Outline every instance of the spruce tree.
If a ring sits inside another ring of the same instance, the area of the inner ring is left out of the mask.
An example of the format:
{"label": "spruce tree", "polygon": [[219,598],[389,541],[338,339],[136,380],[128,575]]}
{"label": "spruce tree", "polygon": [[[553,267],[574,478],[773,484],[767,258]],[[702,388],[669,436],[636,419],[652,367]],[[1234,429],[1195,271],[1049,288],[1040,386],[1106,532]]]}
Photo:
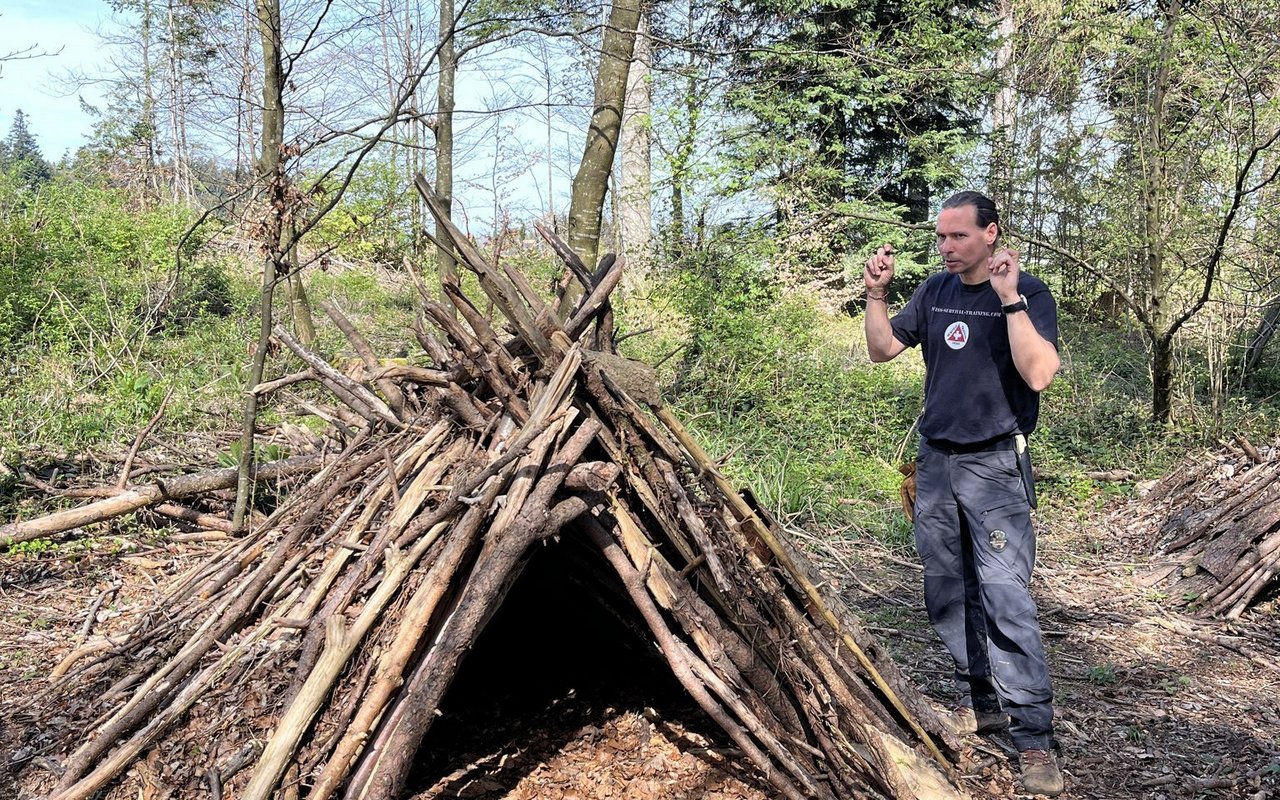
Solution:
{"label": "spruce tree", "polygon": [[42,155],[35,137],[29,130],[25,113],[20,108],[16,112],[8,134],[0,148],[0,169],[15,176],[26,188],[33,188],[52,178],[52,168]]}
{"label": "spruce tree", "polygon": [[989,0],[821,0],[815,4],[791,0],[751,0],[741,21],[740,74],[753,76],[731,92],[735,106],[753,121],[737,144],[741,164],[771,184],[775,193],[800,195],[817,209],[852,200],[869,200],[898,207],[907,221],[924,222],[935,197],[957,179],[957,159],[978,137],[981,104],[991,90],[980,70],[992,43]]}

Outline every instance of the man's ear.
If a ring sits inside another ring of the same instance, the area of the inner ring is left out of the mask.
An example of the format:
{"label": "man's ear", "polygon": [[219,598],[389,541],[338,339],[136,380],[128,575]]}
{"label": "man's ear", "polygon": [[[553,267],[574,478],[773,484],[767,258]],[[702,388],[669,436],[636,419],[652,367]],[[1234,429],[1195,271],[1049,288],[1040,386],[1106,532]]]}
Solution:
{"label": "man's ear", "polygon": [[997,223],[993,222],[988,225],[984,231],[984,238],[988,246],[995,244],[999,234],[999,227]]}

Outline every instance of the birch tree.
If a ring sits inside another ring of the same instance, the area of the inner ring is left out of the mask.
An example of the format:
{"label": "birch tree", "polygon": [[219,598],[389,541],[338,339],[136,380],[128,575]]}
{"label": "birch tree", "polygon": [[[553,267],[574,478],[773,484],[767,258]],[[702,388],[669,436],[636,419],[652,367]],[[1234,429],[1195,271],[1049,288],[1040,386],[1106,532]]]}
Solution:
{"label": "birch tree", "polygon": [[652,135],[651,54],[652,42],[649,35],[649,9],[644,9],[641,14],[632,61],[628,74],[624,110],[621,124],[620,145],[615,195],[617,228],[616,245],[618,252],[627,255],[629,271],[623,276],[627,287],[633,286],[636,279],[647,271],[651,260],[652,198],[652,168],[651,157]]}

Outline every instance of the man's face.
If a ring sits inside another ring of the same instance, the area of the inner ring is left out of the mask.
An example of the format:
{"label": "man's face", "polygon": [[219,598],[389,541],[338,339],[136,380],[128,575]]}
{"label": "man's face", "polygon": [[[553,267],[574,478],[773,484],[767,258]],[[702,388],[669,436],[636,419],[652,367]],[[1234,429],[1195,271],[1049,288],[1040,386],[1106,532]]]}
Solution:
{"label": "man's face", "polygon": [[943,209],[938,216],[936,227],[938,249],[948,272],[960,275],[962,282],[969,284],[979,283],[988,278],[987,261],[992,254],[999,227],[994,222],[984,228],[978,225],[976,206],[966,205],[961,207]]}

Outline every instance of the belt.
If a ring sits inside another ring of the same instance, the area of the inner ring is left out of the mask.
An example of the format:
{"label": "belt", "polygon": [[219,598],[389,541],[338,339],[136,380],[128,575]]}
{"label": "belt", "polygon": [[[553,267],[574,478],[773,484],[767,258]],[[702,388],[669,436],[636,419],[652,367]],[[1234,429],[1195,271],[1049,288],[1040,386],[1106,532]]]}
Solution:
{"label": "belt", "polygon": [[922,438],[923,443],[932,449],[951,455],[965,454],[989,451],[1010,450],[1016,450],[1015,439],[1018,433],[1010,433],[995,438],[973,443],[956,443],[938,439]]}

